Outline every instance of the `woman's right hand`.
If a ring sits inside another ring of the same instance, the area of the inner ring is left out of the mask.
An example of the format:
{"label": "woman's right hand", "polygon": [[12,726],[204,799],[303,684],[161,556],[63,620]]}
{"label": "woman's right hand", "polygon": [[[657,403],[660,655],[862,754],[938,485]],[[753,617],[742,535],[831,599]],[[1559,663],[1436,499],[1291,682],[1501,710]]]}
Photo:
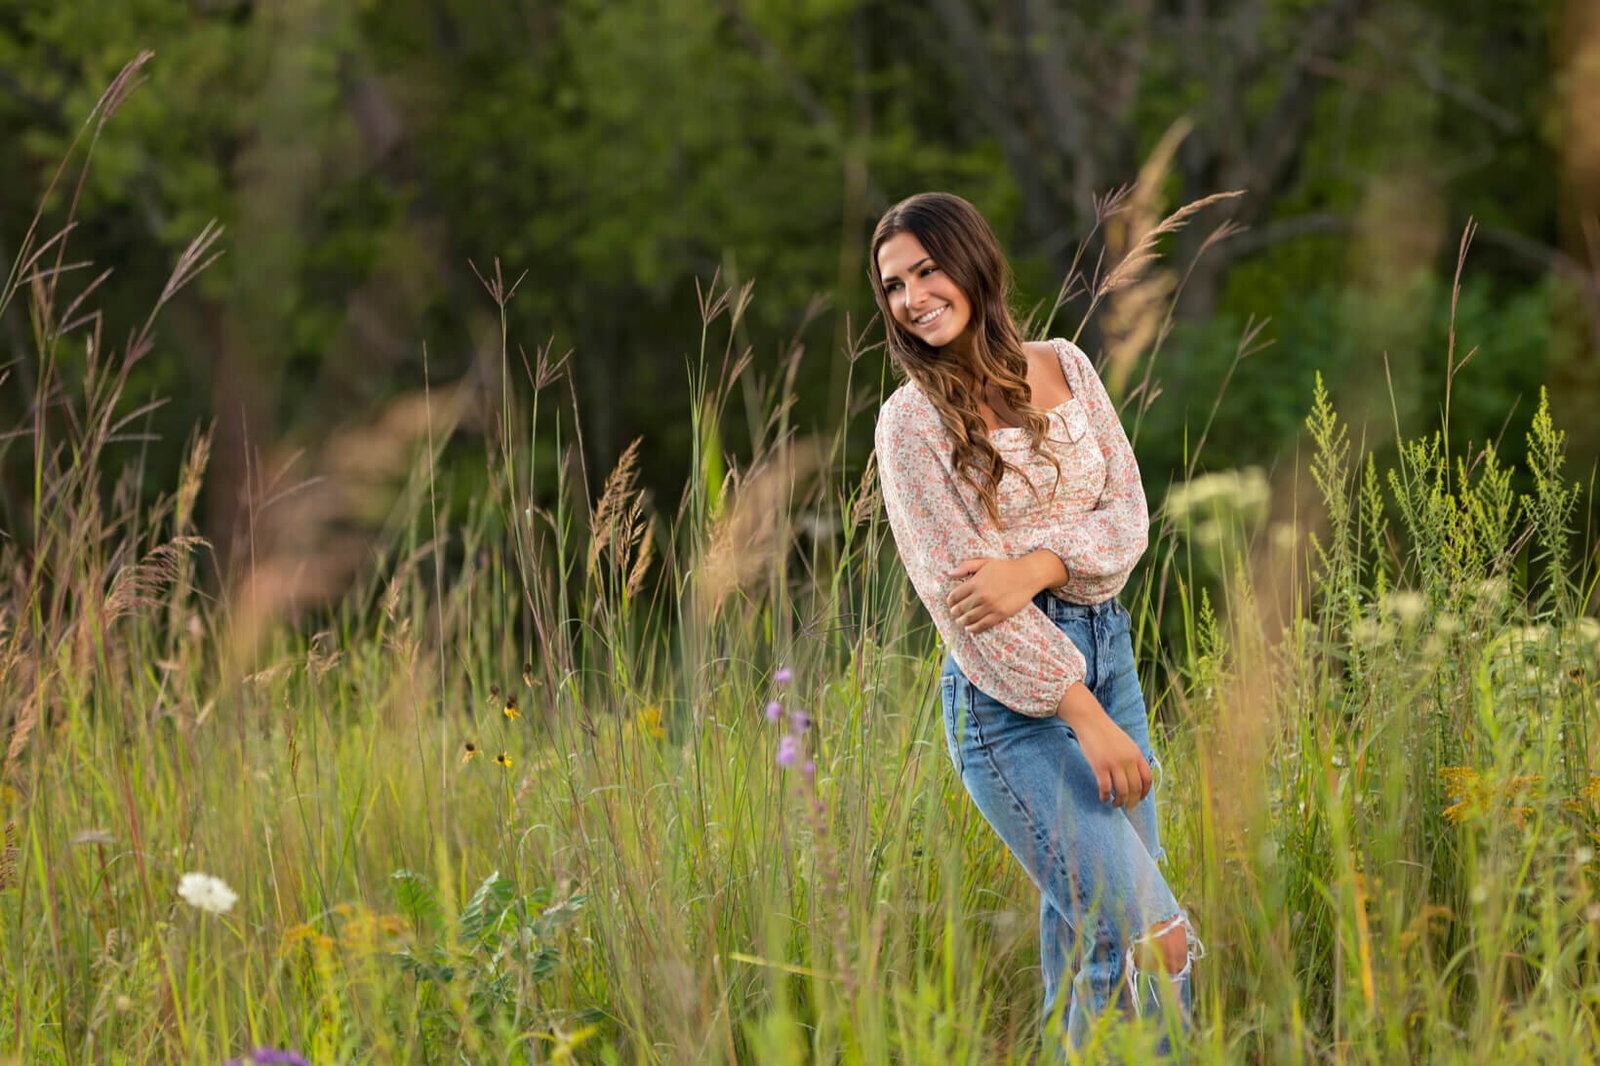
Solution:
{"label": "woman's right hand", "polygon": [[1101,800],[1130,809],[1148,794],[1152,783],[1152,774],[1149,764],[1136,744],[1108,715],[1090,690],[1080,681],[1067,689],[1056,712],[1072,729],[1097,781]]}

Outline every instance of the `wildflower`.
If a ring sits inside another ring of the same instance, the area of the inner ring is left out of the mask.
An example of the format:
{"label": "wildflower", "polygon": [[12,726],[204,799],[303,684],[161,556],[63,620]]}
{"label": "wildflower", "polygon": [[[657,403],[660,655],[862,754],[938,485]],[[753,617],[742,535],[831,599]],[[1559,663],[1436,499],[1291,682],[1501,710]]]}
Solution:
{"label": "wildflower", "polygon": [[1412,590],[1396,590],[1385,597],[1384,608],[1398,619],[1403,626],[1411,626],[1426,614],[1428,607],[1427,599],[1422,593]]}
{"label": "wildflower", "polygon": [[223,1066],[310,1066],[308,1060],[292,1051],[260,1047],[247,1053],[243,1058],[227,1060]]}
{"label": "wildflower", "polygon": [[500,695],[500,686],[496,683],[492,683],[489,690],[491,700],[497,700]]}
{"label": "wildflower", "polygon": [[809,758],[803,765],[802,769],[807,777],[814,777],[816,769],[815,761]]}
{"label": "wildflower", "polygon": [[773,700],[766,705],[765,712],[766,719],[770,722],[778,722],[782,713],[782,706],[779,701]]}
{"label": "wildflower", "polygon": [[502,752],[496,758],[496,763],[508,770],[512,767],[513,759],[506,753]]}
{"label": "wildflower", "polygon": [[177,890],[179,896],[192,906],[216,914],[229,912],[237,901],[237,895],[223,880],[204,873],[191,872],[181,875]]}
{"label": "wildflower", "polygon": [[534,683],[532,663],[524,662],[522,669],[522,676],[525,686],[531,689]]}
{"label": "wildflower", "polygon": [[786,684],[790,682],[793,676],[791,668],[786,666],[778,669],[775,673],[773,679],[774,683],[779,684]]}
{"label": "wildflower", "polygon": [[776,757],[777,764],[784,767],[794,766],[799,754],[799,746],[796,737],[792,734],[786,734],[780,740]]}
{"label": "wildflower", "polygon": [[639,720],[642,731],[651,736],[658,739],[663,738],[665,734],[662,722],[662,710],[658,704],[652,703],[642,709],[639,716]]}
{"label": "wildflower", "polygon": [[298,923],[285,928],[279,949],[279,954],[285,956],[293,954],[296,948],[301,942],[314,939],[317,935],[315,927],[308,923]]}
{"label": "wildflower", "polygon": [[480,755],[481,751],[475,743],[469,741],[464,744],[463,756],[461,760],[463,764],[468,762]]}
{"label": "wildflower", "polygon": [[504,713],[507,719],[513,721],[517,720],[520,716],[520,712],[517,707],[517,700],[515,695],[508,695],[505,700],[504,709]]}
{"label": "wildflower", "polygon": [[1353,623],[1350,630],[1350,635],[1353,642],[1359,645],[1372,646],[1384,645],[1392,641],[1398,632],[1393,624],[1369,618],[1362,618]]}
{"label": "wildflower", "polygon": [[811,721],[807,713],[803,710],[796,710],[791,716],[791,730],[797,734],[805,732],[810,727]]}

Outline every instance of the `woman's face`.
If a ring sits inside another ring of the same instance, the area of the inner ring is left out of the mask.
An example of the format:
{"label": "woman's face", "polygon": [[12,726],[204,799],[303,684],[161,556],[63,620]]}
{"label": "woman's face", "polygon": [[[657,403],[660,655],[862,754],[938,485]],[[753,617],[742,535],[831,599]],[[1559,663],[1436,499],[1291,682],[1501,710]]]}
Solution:
{"label": "woman's face", "polygon": [[963,335],[971,319],[971,303],[967,296],[934,259],[930,257],[916,236],[908,231],[902,231],[884,241],[877,252],[878,265],[890,314],[900,327],[932,347],[944,347]]}

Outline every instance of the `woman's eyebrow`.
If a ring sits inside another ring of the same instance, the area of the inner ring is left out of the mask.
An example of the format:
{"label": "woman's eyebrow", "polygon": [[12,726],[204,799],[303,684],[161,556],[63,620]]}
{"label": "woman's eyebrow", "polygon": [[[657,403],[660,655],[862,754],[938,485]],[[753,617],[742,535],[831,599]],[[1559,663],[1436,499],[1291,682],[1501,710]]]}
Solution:
{"label": "woman's eyebrow", "polygon": [[[913,264],[908,268],[908,272],[913,272],[924,263],[929,262],[932,256],[925,256],[920,260]],[[891,280],[898,280],[898,275],[891,274],[884,276],[883,281],[887,282]]]}

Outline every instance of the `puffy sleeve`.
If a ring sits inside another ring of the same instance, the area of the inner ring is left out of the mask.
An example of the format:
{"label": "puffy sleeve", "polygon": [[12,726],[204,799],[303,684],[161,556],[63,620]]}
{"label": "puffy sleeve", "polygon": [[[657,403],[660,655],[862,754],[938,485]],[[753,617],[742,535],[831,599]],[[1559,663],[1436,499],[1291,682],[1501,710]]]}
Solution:
{"label": "puffy sleeve", "polygon": [[917,425],[901,396],[892,396],[881,411],[874,431],[879,481],[892,533],[908,576],[955,661],[978,689],[1018,712],[1035,717],[1053,716],[1066,689],[1085,678],[1085,658],[1069,639],[1033,602],[1003,621],[977,634],[971,633],[954,619],[946,598],[959,581],[945,573],[961,560],[979,556],[1008,557],[999,532],[984,514],[981,524],[973,519],[950,470],[941,459],[927,429]]}
{"label": "puffy sleeve", "polygon": [[1112,578],[1119,587],[1148,547],[1150,521],[1147,503],[1134,453],[1112,401],[1092,363],[1081,350],[1063,339],[1051,341],[1085,413],[1105,461],[1105,484],[1095,509],[1041,529],[1032,549],[1049,549],[1060,557],[1073,579]]}

